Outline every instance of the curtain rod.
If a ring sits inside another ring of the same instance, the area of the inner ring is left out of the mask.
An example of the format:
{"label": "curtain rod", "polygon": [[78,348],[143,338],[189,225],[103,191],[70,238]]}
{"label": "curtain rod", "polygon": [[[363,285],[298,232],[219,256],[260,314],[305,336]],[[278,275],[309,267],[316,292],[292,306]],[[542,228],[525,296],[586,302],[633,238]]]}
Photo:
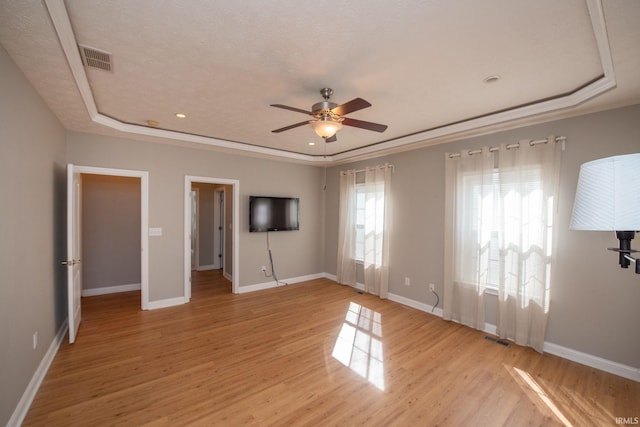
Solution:
{"label": "curtain rod", "polygon": [[[375,168],[390,167],[393,173],[394,171],[395,173],[395,166],[392,164],[388,164],[386,163],[382,165],[378,165],[368,168]],[[342,173],[346,173],[352,171],[355,173],[359,173],[366,172],[367,168],[363,168],[365,169],[349,170],[339,172]]]}
{"label": "curtain rod", "polygon": [[[548,137],[543,139],[529,141],[529,145],[533,146],[541,144],[545,144],[550,141]],[[517,148],[521,147],[519,141],[518,143],[514,143],[506,145],[507,149]],[[566,136],[559,136],[555,138],[554,142],[562,142],[566,141]],[[475,150],[469,150],[468,154],[471,155],[482,153],[482,149]],[[459,157],[462,155],[459,153],[453,153],[448,155],[449,158],[454,158]],[[489,152],[499,151],[500,147],[489,147]],[[563,148],[564,151],[564,145]]]}

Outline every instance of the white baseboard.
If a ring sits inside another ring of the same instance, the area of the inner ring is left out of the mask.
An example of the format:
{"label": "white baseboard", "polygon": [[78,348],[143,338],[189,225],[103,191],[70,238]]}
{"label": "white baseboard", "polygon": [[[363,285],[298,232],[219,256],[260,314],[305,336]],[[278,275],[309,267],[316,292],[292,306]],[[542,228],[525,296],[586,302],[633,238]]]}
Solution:
{"label": "white baseboard", "polygon": [[219,268],[217,265],[214,264],[210,265],[197,266],[195,271],[205,271],[219,269]]}
{"label": "white baseboard", "polygon": [[228,273],[225,271],[223,271],[223,277],[230,281],[232,281],[232,275]]}
{"label": "white baseboard", "polygon": [[170,307],[185,304],[189,302],[184,296],[180,296],[182,297],[178,297],[167,299],[154,301],[150,301],[148,305],[148,309],[151,310]]}
{"label": "white baseboard", "polygon": [[337,282],[337,276],[333,274],[325,273],[323,273],[323,277],[331,280]]}
{"label": "white baseboard", "polygon": [[80,292],[82,297],[86,297],[116,293],[133,291],[137,291],[141,290],[141,283],[135,283],[133,284],[119,285],[107,287],[84,289]]}
{"label": "white baseboard", "polygon": [[434,310],[434,307],[427,304],[423,303],[404,297],[392,293],[388,293],[388,299],[395,302],[426,312],[426,313],[440,317],[442,317],[442,309],[437,307]]}
{"label": "white baseboard", "polygon": [[638,382],[640,382],[640,368],[635,368],[592,355],[568,348],[549,342],[545,342],[543,350],[548,353],[594,368]]}
{"label": "white baseboard", "polygon": [[302,282],[314,280],[322,278],[326,278],[325,277],[324,273],[315,273],[317,274],[313,274],[291,278],[290,278],[284,281],[288,283],[289,284],[294,284]]}
{"label": "white baseboard", "polygon": [[289,285],[293,284],[327,277],[325,273],[318,273],[314,274],[279,280],[280,285],[277,284],[275,280],[251,285],[243,286],[238,287],[238,293],[245,293],[268,289],[274,288],[280,286],[285,286],[285,284]]}
{"label": "white baseboard", "polygon": [[48,371],[67,332],[69,323],[65,320],[57,332],[48,349],[31,379],[12,415],[7,424],[7,427],[20,426],[24,420],[28,411],[39,388]]}

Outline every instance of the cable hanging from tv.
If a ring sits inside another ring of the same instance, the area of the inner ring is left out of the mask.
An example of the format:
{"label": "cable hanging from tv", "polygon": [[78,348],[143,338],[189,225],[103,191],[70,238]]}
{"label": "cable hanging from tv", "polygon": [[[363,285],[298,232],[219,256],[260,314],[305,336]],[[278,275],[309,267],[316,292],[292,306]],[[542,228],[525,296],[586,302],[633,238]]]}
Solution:
{"label": "cable hanging from tv", "polygon": [[271,273],[266,273],[268,272],[264,271],[265,277],[273,277],[276,282],[276,286],[280,286],[280,282],[285,285],[289,285],[287,283],[279,281],[276,274],[273,261],[272,252],[270,246],[269,236],[269,232],[268,231],[266,232],[267,246],[268,252],[271,270]]}

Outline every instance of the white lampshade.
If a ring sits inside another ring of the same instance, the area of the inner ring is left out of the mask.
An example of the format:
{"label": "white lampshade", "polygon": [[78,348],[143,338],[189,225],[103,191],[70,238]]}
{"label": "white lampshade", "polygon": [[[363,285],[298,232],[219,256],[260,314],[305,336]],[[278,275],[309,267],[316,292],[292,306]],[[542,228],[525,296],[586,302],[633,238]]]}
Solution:
{"label": "white lampshade", "polygon": [[570,229],[575,230],[620,231],[640,231],[640,153],[626,155],[614,156],[585,163],[581,165],[571,222]]}
{"label": "white lampshade", "polygon": [[338,131],[342,128],[342,122],[329,119],[318,119],[310,122],[311,127],[313,128],[317,135],[323,138],[329,138],[333,136]]}

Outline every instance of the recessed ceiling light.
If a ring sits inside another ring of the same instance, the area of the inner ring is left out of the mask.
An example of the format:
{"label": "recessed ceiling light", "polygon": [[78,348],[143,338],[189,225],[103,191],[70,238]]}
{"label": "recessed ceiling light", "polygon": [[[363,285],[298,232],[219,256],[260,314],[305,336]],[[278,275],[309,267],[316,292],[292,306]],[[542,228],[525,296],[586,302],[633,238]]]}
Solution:
{"label": "recessed ceiling light", "polygon": [[154,127],[158,127],[159,126],[159,122],[155,120],[147,120],[146,122],[148,126]]}
{"label": "recessed ceiling light", "polygon": [[315,144],[315,142],[309,142],[308,145],[310,146],[314,146]]}
{"label": "recessed ceiling light", "polygon": [[186,118],[186,114],[181,113],[177,113],[174,115],[178,118]]}
{"label": "recessed ceiling light", "polygon": [[487,77],[482,81],[485,83],[494,83],[498,81],[501,77],[498,75],[492,75]]}

